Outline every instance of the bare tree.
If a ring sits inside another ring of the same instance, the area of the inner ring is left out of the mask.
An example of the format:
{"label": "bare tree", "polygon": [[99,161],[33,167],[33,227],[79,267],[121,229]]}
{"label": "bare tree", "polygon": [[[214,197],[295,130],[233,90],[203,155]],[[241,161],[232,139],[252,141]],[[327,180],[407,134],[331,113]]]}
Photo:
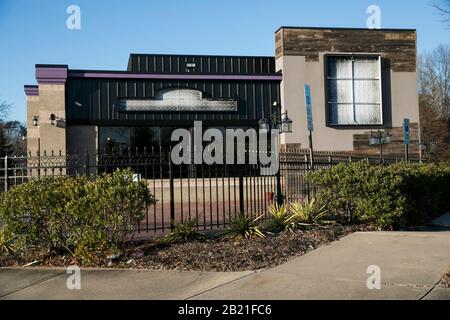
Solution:
{"label": "bare tree", "polygon": [[443,17],[443,22],[447,24],[448,27],[450,27],[450,0],[443,0],[439,2],[431,2],[431,6],[432,6],[438,10],[440,15]]}
{"label": "bare tree", "polygon": [[426,146],[425,154],[431,161],[446,161],[450,160],[450,109],[449,105],[450,101],[450,46],[446,45],[441,45],[430,53],[426,53],[419,58],[419,78],[420,84],[419,91],[420,96],[419,98],[421,123],[421,143]]}
{"label": "bare tree", "polygon": [[435,162],[444,161],[450,161],[450,121],[440,119],[433,108],[428,105],[429,100],[425,96],[421,95],[419,100],[420,116],[420,124],[421,144],[425,147],[423,155],[431,161]]}
{"label": "bare tree", "polygon": [[0,122],[6,121],[5,120],[9,113],[11,106],[10,104],[9,104],[4,101],[0,101]]}
{"label": "bare tree", "polygon": [[420,95],[427,98],[427,103],[429,107],[433,108],[437,116],[442,119],[449,119],[450,113],[450,45],[440,45],[430,53],[426,53],[420,57],[419,62]]}

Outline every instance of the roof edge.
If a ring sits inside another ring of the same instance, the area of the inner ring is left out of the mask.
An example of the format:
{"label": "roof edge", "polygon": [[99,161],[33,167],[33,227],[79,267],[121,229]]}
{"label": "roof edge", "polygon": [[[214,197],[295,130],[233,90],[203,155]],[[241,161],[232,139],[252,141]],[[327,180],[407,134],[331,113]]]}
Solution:
{"label": "roof edge", "polygon": [[360,30],[369,31],[379,32],[381,31],[402,32],[416,32],[417,30],[418,29],[398,28],[387,28],[375,29],[363,28],[341,27],[316,27],[294,26],[281,26],[274,32],[276,33],[280,31],[282,29],[290,29],[321,30],[349,30],[362,31]]}

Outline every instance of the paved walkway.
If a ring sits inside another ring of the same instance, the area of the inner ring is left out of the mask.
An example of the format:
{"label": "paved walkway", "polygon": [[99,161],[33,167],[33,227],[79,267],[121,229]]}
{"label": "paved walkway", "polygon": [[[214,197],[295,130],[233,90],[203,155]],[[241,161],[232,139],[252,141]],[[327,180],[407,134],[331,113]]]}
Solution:
{"label": "paved walkway", "polygon": [[[30,268],[0,269],[0,299],[7,299],[446,299],[450,300],[450,290],[439,286],[441,274],[450,266],[450,230],[439,232],[390,232],[354,233],[338,241],[291,260],[287,263],[274,268],[258,272],[242,272],[228,273],[124,270],[111,269],[105,270],[85,269],[81,270],[81,290],[68,290],[66,284],[68,277],[64,269],[36,269]],[[368,290],[365,282],[369,276],[366,272],[369,265],[378,265],[381,271],[381,290]]]}

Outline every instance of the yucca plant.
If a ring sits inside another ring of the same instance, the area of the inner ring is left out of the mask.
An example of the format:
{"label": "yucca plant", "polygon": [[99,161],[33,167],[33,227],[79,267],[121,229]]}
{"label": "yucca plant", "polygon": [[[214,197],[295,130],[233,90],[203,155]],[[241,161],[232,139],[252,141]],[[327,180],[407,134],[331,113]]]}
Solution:
{"label": "yucca plant", "polygon": [[269,207],[268,210],[271,215],[272,219],[270,223],[268,228],[271,232],[290,231],[294,231],[297,226],[297,222],[298,218],[296,214],[288,211],[287,205],[282,205],[274,204]]}
{"label": "yucca plant", "polygon": [[197,219],[187,220],[188,221],[179,222],[172,220],[173,228],[170,234],[163,237],[160,241],[167,244],[172,243],[185,242],[205,240],[206,236],[196,230]]}
{"label": "yucca plant", "polygon": [[298,202],[294,202],[290,204],[289,208],[292,214],[296,216],[297,220],[297,224],[302,225],[316,225],[330,222],[324,220],[328,212],[325,209],[325,205],[319,205],[315,198],[313,198],[308,202],[304,203]]}
{"label": "yucca plant", "polygon": [[243,213],[239,213],[236,217],[230,219],[229,224],[229,228],[223,232],[220,236],[221,239],[234,238],[245,238],[250,239],[248,238],[256,237],[265,238],[264,234],[258,223],[262,216],[257,216],[257,217]]}

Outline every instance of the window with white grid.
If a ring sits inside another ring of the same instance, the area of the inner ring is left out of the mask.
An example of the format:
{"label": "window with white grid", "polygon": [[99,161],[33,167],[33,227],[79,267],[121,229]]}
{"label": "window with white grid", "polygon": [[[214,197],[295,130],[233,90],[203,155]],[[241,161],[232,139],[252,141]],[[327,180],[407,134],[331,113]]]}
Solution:
{"label": "window with white grid", "polygon": [[381,72],[380,57],[376,56],[327,56],[327,79],[328,113],[328,125],[382,125],[381,79]]}

